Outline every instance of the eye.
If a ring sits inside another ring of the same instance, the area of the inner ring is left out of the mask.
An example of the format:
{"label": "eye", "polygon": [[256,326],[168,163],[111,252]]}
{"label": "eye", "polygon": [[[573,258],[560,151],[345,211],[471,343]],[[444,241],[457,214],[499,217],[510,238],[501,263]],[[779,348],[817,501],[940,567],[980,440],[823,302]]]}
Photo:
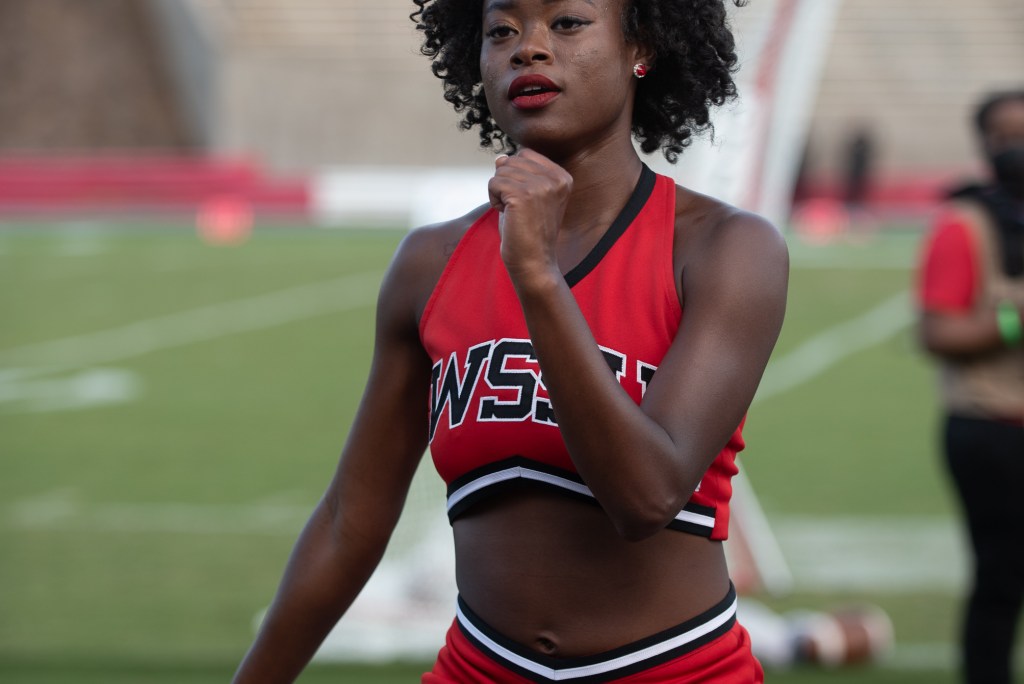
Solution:
{"label": "eye", "polygon": [[552,25],[552,28],[562,31],[572,31],[590,23],[592,23],[581,18],[573,16],[563,16],[555,20]]}
{"label": "eye", "polygon": [[492,39],[497,39],[506,38],[512,35],[514,31],[511,26],[500,24],[493,27],[486,32],[486,37]]}

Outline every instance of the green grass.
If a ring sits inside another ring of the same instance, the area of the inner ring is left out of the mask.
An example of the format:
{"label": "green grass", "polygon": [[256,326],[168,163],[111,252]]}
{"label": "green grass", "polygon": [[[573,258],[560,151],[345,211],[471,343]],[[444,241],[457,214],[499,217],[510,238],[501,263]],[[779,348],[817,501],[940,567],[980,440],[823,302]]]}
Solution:
{"label": "green grass", "polygon": [[[134,663],[120,661],[83,661],[76,662],[34,662],[24,661],[0,663],[0,681],[24,684],[139,684],[222,684],[229,681],[233,670],[225,666],[153,661]],[[951,673],[886,671],[875,668],[854,669],[843,671],[797,670],[784,673],[766,672],[766,681],[775,684],[904,684],[951,684],[955,681]],[[303,684],[407,684],[417,682],[426,665],[405,664],[384,666],[311,666],[298,680]]]}
{"label": "green grass", "polygon": [[[105,358],[76,337],[204,307],[330,282],[358,272],[378,278],[402,234],[391,231],[261,230],[239,247],[208,247],[183,228],[69,226],[0,230],[0,549],[0,682],[225,682],[253,636],[252,617],[269,601],[302,520],[300,515],[267,522],[265,530],[132,530],[132,506],[282,503],[300,511],[312,507],[329,478],[365,380],[373,322],[373,288],[352,305],[342,306],[345,290],[338,286],[338,307],[291,321],[189,343],[172,343],[179,330],[162,328],[155,352],[119,355],[108,344]],[[952,516],[951,501],[935,453],[932,371],[906,331],[850,356],[790,392],[759,402],[750,413],[743,462],[769,516]],[[851,319],[910,285],[914,235],[901,234],[865,244],[812,249],[796,244],[788,317],[776,356],[781,358],[821,331]],[[884,606],[895,620],[898,639],[906,643],[949,643],[956,627],[956,596],[936,592],[824,595],[797,587],[792,595],[766,600],[781,609],[868,600]],[[142,389],[136,400],[69,410],[39,411],[40,398],[95,367],[132,375]],[[773,673],[774,682],[952,682],[952,672],[885,669]],[[313,666],[302,682],[411,682],[424,665],[388,668]],[[120,504],[119,525],[94,526],[76,512]],[[25,511],[23,502],[50,496],[50,508]],[[68,338],[79,341],[61,350],[42,343]]]}

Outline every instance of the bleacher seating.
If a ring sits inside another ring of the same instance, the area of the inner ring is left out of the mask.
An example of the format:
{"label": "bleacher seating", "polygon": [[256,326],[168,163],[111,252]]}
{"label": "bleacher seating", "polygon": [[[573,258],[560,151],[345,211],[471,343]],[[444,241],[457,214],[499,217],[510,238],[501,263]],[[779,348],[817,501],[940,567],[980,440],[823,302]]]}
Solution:
{"label": "bleacher seating", "polygon": [[[192,81],[192,97],[178,99],[182,110],[199,103],[189,119],[194,130],[166,137],[181,149],[195,148],[227,162],[187,158],[180,163],[219,188],[231,179],[236,159],[251,159],[273,174],[304,174],[328,166],[483,166],[490,157],[476,149],[476,134],[457,131],[457,117],[441,97],[441,86],[418,51],[419,39],[408,16],[414,5],[407,0],[152,0],[149,6],[186,7],[208,41],[208,53],[186,44],[183,57],[191,60],[191,72],[177,68],[178,81]],[[809,137],[808,171],[822,193],[834,193],[842,178],[848,140],[857,130],[867,130],[875,143],[873,165],[877,196],[929,197],[939,185],[969,169],[976,150],[966,115],[981,91],[1024,84],[1024,2],[1019,0],[843,0],[821,84]],[[204,192],[182,180],[144,184],[177,167],[166,160],[143,163],[139,173],[123,172],[130,191],[112,191],[101,182],[112,161],[67,161],[84,175],[72,183],[73,172],[46,161],[38,168],[20,158],[0,165],[0,201],[30,203],[51,191],[50,202],[60,204],[58,189],[93,200],[119,193],[157,203],[169,197],[199,197]],[[235,186],[271,205],[288,205],[306,192],[297,185],[264,179],[259,183]],[[747,23],[781,0],[764,0],[735,11],[735,26],[742,39]],[[113,12],[119,0],[83,4],[64,0],[68,9]],[[105,147],[150,138],[124,136],[134,128],[121,124]],[[129,111],[127,97],[112,89],[104,101],[116,104],[119,118]],[[149,96],[145,111],[155,111],[160,94]],[[85,122],[87,117],[76,111],[61,121]],[[173,27],[164,22],[159,33],[175,39]],[[84,24],[65,12],[68,29]],[[111,57],[111,65],[146,61]],[[47,189],[43,170],[59,181]],[[43,6],[20,0],[19,7],[37,9]],[[156,115],[138,117],[154,126]],[[96,65],[94,73],[114,73]]]}
{"label": "bleacher seating", "polygon": [[[413,7],[412,0],[193,0],[221,17],[224,42],[253,68],[238,68],[239,90],[249,93],[247,105],[229,105],[234,110],[278,106],[259,99],[267,91],[285,93],[294,115],[308,131],[315,118],[308,111],[338,113],[336,119],[316,125],[321,134],[302,152],[293,152],[283,165],[364,163],[463,164],[475,160],[473,140],[454,133],[455,118],[440,99],[440,89],[416,49],[419,44],[407,16]],[[964,116],[981,90],[1022,81],[1019,65],[1024,64],[1024,3],[1019,0],[843,0],[810,131],[812,171],[831,177],[841,172],[844,145],[856,127],[868,128],[877,143],[877,170],[884,176],[962,168],[974,151]],[[277,115],[267,111],[259,124],[240,124],[251,141],[276,140],[282,135]],[[763,10],[765,2],[751,4],[735,13],[735,26],[741,35],[748,17]],[[403,105],[407,116],[401,129],[380,119]],[[256,77],[258,59],[275,62]],[[238,116],[230,113],[231,127],[238,125]],[[313,82],[317,73],[327,81]]]}
{"label": "bleacher seating", "polygon": [[811,137],[811,172],[833,177],[842,170],[845,146],[854,132],[862,127],[874,137],[877,169],[883,181],[909,174],[962,173],[977,155],[968,118],[980,94],[991,89],[1024,86],[1024,1],[1012,0],[845,0],[841,8],[821,84]]}

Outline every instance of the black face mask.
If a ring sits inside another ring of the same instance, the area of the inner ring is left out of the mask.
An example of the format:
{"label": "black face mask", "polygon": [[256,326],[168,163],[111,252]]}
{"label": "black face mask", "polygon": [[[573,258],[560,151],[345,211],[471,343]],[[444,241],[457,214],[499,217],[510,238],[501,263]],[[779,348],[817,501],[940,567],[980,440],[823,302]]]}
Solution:
{"label": "black face mask", "polygon": [[1024,199],[1024,145],[1018,144],[1002,150],[991,157],[991,162],[994,173],[998,182],[1009,194],[1018,199]]}

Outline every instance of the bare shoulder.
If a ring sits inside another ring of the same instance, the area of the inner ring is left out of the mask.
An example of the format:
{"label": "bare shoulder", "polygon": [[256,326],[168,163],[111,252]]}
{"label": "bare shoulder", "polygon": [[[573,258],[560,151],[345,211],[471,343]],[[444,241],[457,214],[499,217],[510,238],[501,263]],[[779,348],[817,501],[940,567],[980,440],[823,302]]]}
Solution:
{"label": "bare shoulder", "polygon": [[438,258],[446,262],[463,236],[473,224],[477,222],[488,210],[489,205],[482,205],[461,216],[445,221],[414,228],[403,242],[411,249],[418,253],[425,252],[422,256]]}
{"label": "bare shoulder", "polygon": [[759,215],[739,209],[720,200],[677,186],[676,225],[677,244],[684,248],[690,257],[710,256],[724,249],[729,256],[740,257],[747,253],[777,264],[788,264],[788,250],[782,235],[772,223]]}
{"label": "bare shoulder", "polygon": [[720,200],[677,186],[676,221],[676,257],[682,268],[692,268],[703,262],[714,264],[723,260],[733,263],[733,268],[758,264],[760,268],[788,270],[788,249],[782,235],[772,223],[759,215],[739,209]]}
{"label": "bare shoulder", "polygon": [[486,213],[488,206],[482,205],[464,215],[448,221],[415,228],[401,241],[392,260],[385,283],[385,294],[391,292],[394,296],[407,299],[408,304],[413,307],[417,320],[459,242],[472,225]]}
{"label": "bare shoulder", "polygon": [[713,288],[723,294],[730,292],[739,297],[749,296],[754,299],[784,299],[788,284],[789,264],[788,250],[784,238],[774,225],[759,215],[742,210],[714,198],[677,186],[675,258],[677,278],[684,299],[696,290]]}

